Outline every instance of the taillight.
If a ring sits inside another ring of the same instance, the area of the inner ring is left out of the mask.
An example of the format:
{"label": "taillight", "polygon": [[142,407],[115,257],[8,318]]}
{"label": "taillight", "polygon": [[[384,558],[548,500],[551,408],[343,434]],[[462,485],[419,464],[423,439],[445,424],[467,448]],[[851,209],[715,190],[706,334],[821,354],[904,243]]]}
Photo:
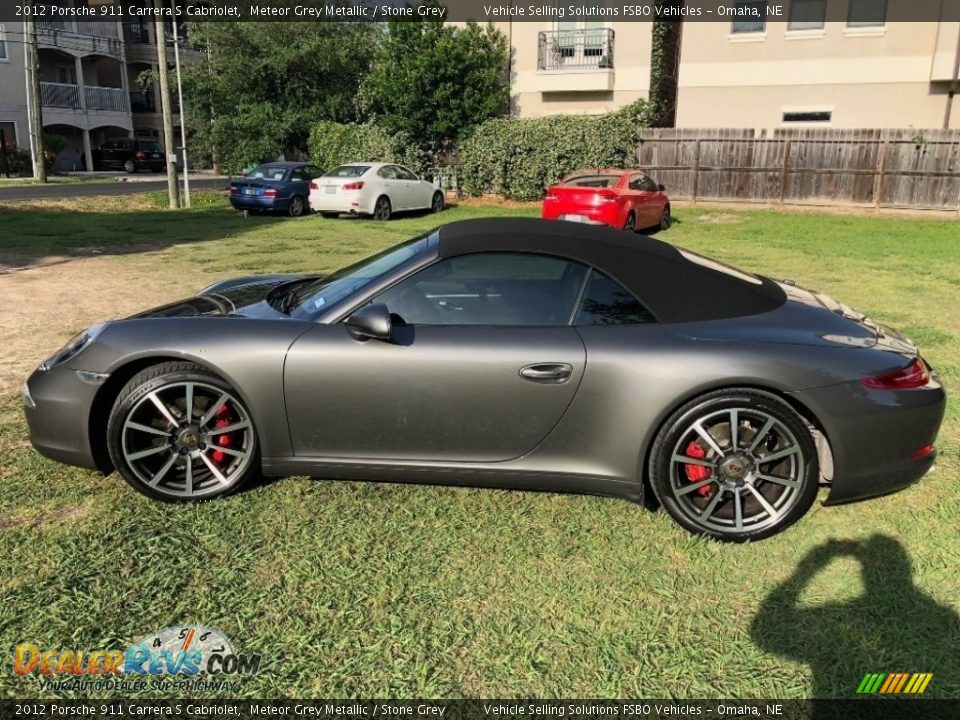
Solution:
{"label": "taillight", "polygon": [[134,155],[136,159],[141,159],[141,160],[145,158],[145,153],[141,150],[137,150]]}
{"label": "taillight", "polygon": [[343,185],[342,188],[344,190],[358,190],[362,189],[364,185],[364,181],[356,181],[354,182],[350,182]]}
{"label": "taillight", "polygon": [[309,184],[310,189],[313,190],[318,190],[319,188],[318,184],[314,181],[311,181]]}
{"label": "taillight", "polygon": [[231,194],[236,194],[239,188],[235,185],[230,185],[230,186],[229,190]]}
{"label": "taillight", "polygon": [[931,455],[935,452],[935,446],[932,444],[927,444],[922,446],[916,450],[911,454],[911,459],[917,460],[922,459]]}
{"label": "taillight", "polygon": [[868,378],[861,381],[864,386],[874,389],[893,390],[913,389],[926,386],[930,380],[930,375],[926,365],[922,359],[916,358],[907,366],[898,370]]}
{"label": "taillight", "polygon": [[263,196],[269,198],[275,198],[277,195],[277,191],[278,190],[270,188],[272,189],[267,189],[263,192]]}
{"label": "taillight", "polygon": [[602,203],[611,202],[615,202],[617,199],[617,195],[614,193],[599,193],[597,197],[598,197],[598,202]]}

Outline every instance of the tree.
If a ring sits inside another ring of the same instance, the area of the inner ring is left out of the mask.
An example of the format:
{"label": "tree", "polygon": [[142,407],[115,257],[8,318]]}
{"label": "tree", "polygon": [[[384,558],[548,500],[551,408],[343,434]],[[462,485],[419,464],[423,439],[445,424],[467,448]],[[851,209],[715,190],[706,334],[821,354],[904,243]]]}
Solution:
{"label": "tree", "polygon": [[649,91],[651,127],[675,127],[676,115],[682,32],[682,12],[685,4],[684,0],[657,0],[656,6],[658,14],[653,24]]}
{"label": "tree", "polygon": [[357,120],[356,92],[369,69],[383,30],[367,23],[198,22],[191,25],[190,43],[208,51],[207,61],[187,68],[183,78],[186,117],[194,142],[194,152],[216,156],[225,169],[234,172],[251,163],[274,158],[282,154],[306,154],[310,127],[319,120],[346,122]]}
{"label": "tree", "polygon": [[433,155],[449,150],[454,142],[465,138],[480,123],[504,111],[510,98],[506,74],[508,51],[505,37],[490,25],[484,27],[472,22],[463,27],[446,26],[441,22],[411,22],[395,21],[388,24],[388,34],[381,45],[372,69],[362,85],[360,101],[363,112],[389,132],[408,135],[417,144],[421,152]]}

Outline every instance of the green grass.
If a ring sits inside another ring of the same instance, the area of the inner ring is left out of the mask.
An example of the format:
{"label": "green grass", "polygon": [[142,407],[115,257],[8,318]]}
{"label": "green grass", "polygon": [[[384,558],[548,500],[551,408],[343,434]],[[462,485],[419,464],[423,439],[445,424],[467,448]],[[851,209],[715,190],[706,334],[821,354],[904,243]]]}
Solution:
{"label": "green grass", "polygon": [[[96,184],[111,183],[119,182],[115,176],[99,175],[69,175],[65,176],[55,175],[48,175],[47,184],[55,184],[59,185],[66,184],[92,183]],[[44,184],[31,177],[16,177],[12,178],[0,177],[0,188],[37,185]]]}
{"label": "green grass", "polygon": [[[177,506],[154,503],[131,491],[116,475],[106,478],[43,460],[29,448],[18,399],[11,391],[0,409],[0,648],[26,640],[48,647],[120,647],[154,629],[191,621],[219,627],[240,650],[263,654],[262,673],[243,682],[239,694],[250,697],[436,696],[851,697],[866,672],[934,672],[927,696],[960,697],[960,535],[960,410],[952,399],[939,443],[939,472],[904,493],[834,509],[817,506],[787,533],[756,544],[729,546],[690,537],[661,513],[605,498],[287,478],[217,502]],[[749,269],[819,289],[914,336],[949,387],[960,387],[960,225],[948,221],[682,208],[664,239]],[[129,272],[149,270],[166,281],[164,301],[233,273],[325,271],[444,221],[495,214],[534,214],[537,208],[458,207],[443,214],[378,223],[350,220],[243,218],[214,200],[190,212],[171,213],[131,199],[94,205],[0,208],[0,251],[25,265],[97,250],[119,283]],[[10,656],[0,662],[0,693],[10,697],[36,694],[35,679],[13,679]],[[64,289],[64,301],[83,288]]]}

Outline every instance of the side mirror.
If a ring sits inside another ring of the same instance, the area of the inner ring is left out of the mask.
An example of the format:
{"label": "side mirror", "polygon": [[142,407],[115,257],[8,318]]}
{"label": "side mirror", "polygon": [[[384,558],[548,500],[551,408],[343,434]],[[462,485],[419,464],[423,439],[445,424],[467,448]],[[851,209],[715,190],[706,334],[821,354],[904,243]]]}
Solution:
{"label": "side mirror", "polygon": [[662,184],[658,184],[658,189],[660,192],[664,192],[666,191],[666,187]]}
{"label": "side mirror", "polygon": [[390,341],[392,334],[392,323],[390,314],[385,304],[381,303],[374,303],[360,309],[347,318],[344,322],[345,327],[352,337],[359,341],[365,341],[371,339]]}

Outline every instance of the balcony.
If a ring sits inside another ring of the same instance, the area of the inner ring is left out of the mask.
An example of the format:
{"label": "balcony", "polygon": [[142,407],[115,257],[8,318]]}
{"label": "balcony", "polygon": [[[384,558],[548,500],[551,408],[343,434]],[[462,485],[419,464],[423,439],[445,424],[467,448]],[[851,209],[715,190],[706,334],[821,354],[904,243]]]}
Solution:
{"label": "balcony", "polygon": [[86,22],[37,20],[38,42],[41,47],[63,48],[74,53],[92,53],[114,55],[120,55],[122,46],[115,22]]}
{"label": "balcony", "polygon": [[541,31],[538,35],[538,88],[544,92],[579,91],[607,91],[613,89],[614,65],[614,30],[607,28],[590,28],[573,30]]}
{"label": "balcony", "polygon": [[[128,108],[126,95],[122,88],[116,88],[93,86],[84,86],[83,91],[87,111],[93,111],[126,113]],[[83,110],[79,86],[71,84],[40,82],[42,107]]]}
{"label": "balcony", "polygon": [[130,92],[130,101],[131,109],[134,114],[153,113],[158,112],[153,92],[136,91]]}

